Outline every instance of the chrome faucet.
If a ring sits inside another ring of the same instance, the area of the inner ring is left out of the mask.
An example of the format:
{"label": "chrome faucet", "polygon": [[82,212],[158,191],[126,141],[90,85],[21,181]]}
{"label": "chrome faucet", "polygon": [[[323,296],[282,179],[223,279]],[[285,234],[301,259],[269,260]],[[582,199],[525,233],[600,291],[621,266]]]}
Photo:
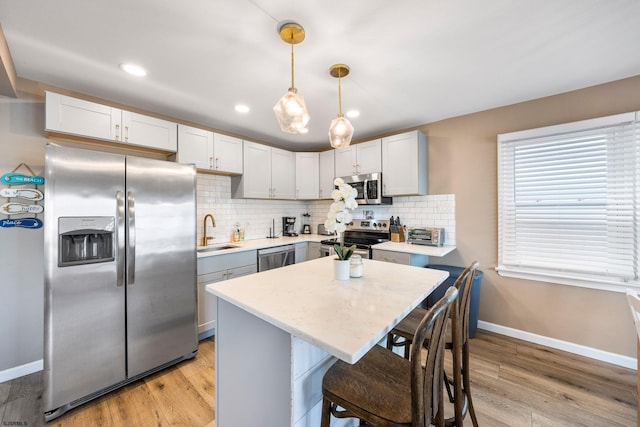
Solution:
{"label": "chrome faucet", "polygon": [[203,235],[201,245],[204,246],[208,246],[208,242],[214,238],[212,237],[207,237],[207,218],[211,218],[212,227],[216,227],[216,224],[215,219],[212,214],[207,214],[204,216],[203,227]]}

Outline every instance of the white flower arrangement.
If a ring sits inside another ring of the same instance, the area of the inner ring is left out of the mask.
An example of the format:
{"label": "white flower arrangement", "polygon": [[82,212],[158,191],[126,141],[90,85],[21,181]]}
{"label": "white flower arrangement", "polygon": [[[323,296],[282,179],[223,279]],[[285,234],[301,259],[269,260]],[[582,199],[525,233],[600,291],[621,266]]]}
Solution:
{"label": "white flower arrangement", "polygon": [[348,184],[347,185],[342,178],[336,178],[333,183],[337,188],[333,190],[331,196],[334,201],[330,206],[327,218],[324,223],[326,230],[337,232],[340,236],[340,244],[333,245],[339,260],[348,260],[356,249],[355,245],[345,249],[344,246],[344,238],[343,234],[346,229],[346,225],[351,222],[353,218],[349,210],[354,210],[358,206],[356,201],[357,191]]}

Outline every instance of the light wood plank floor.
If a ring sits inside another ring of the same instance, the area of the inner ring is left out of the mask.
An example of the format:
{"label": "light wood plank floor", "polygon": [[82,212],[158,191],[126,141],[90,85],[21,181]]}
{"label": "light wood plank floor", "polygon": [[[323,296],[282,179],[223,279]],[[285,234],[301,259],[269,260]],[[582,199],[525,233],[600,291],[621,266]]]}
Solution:
{"label": "light wood plank floor", "polygon": [[[484,427],[535,427],[580,426],[588,427],[637,426],[636,371],[615,366],[484,331],[480,331],[471,342],[471,366],[472,392],[480,424]],[[79,407],[52,422],[51,426],[214,426],[214,338],[200,342],[198,357],[165,370]],[[41,402],[42,384],[41,373],[35,373],[0,385],[0,425],[39,426],[44,425]]]}

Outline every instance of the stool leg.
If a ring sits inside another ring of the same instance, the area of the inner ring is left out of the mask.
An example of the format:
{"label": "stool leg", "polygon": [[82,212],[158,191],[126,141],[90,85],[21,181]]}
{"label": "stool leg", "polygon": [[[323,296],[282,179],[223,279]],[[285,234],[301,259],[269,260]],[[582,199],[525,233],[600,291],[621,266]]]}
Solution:
{"label": "stool leg", "polygon": [[446,371],[444,373],[444,382],[447,393],[449,400],[450,403],[454,403],[454,396],[451,387],[452,382],[451,381],[447,376]]}
{"label": "stool leg", "polygon": [[321,423],[321,427],[330,427],[331,407],[331,403],[328,399],[324,398],[323,397],[322,412]]}
{"label": "stool leg", "polygon": [[387,340],[386,347],[388,350],[392,350],[393,348],[393,334],[389,333],[387,335]]}
{"label": "stool leg", "polygon": [[463,373],[462,371],[464,395],[466,395],[468,404],[468,410],[471,416],[473,426],[478,427],[478,423],[475,411],[471,394],[470,386],[469,367],[469,346],[468,341],[463,344],[463,358],[462,365]]}

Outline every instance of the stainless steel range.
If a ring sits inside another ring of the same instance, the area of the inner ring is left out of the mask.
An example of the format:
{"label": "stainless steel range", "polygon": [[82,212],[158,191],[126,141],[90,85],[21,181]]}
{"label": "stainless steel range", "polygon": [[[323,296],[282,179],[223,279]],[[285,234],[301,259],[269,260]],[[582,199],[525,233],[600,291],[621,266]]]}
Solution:
{"label": "stainless steel range", "polygon": [[[354,219],[351,223],[347,225],[347,229],[344,233],[345,246],[350,246],[355,244],[357,248],[355,253],[359,254],[364,258],[371,259],[371,247],[376,244],[385,242],[390,240],[390,224],[389,220],[362,219]],[[336,253],[332,245],[340,243],[338,237],[321,241],[321,256],[328,256]]]}

